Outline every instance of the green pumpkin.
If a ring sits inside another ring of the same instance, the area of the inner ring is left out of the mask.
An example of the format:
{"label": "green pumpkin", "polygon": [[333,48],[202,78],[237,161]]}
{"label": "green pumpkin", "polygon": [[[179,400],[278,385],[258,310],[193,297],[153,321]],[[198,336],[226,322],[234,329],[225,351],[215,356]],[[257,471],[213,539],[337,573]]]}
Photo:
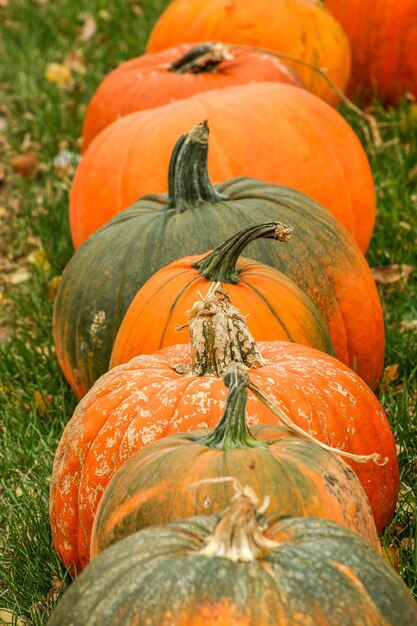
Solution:
{"label": "green pumpkin", "polygon": [[295,190],[249,178],[236,178],[214,187],[210,183],[207,170],[208,128],[206,123],[200,123],[187,135],[180,138],[173,152],[169,173],[169,191],[167,195],[148,195],[141,198],[136,204],[120,213],[87,240],[74,255],[64,272],[55,303],[54,316],[54,335],[57,353],[62,369],[78,397],[82,397],[100,375],[107,371],[113,343],[126,310],[138,290],[153,273],[182,256],[205,253],[241,229],[266,221],[279,221],[295,227],[290,241],[284,245],[258,240],[248,245],[247,256],[272,266],[287,275],[309,296],[323,317],[339,359],[351,366],[371,385],[378,379],[383,367],[384,339],[382,311],[370,269],[350,234],[319,204]]}
{"label": "green pumpkin", "polygon": [[333,522],[314,518],[290,518],[266,520],[258,515],[265,509],[250,488],[237,488],[237,493],[226,511],[219,516],[200,516],[162,526],[150,527],[117,542],[92,561],[65,594],[52,616],[48,626],[234,626],[417,626],[417,607],[403,581],[375,550],[353,532]]}

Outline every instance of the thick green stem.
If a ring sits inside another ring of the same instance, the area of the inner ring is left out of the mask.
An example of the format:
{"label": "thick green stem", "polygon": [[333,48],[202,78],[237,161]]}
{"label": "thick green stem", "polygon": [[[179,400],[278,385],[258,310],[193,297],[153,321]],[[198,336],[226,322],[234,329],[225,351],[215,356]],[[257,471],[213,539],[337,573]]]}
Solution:
{"label": "thick green stem", "polygon": [[258,239],[274,239],[281,242],[285,242],[289,240],[293,228],[285,226],[279,222],[268,222],[251,226],[239,232],[231,237],[199,261],[193,265],[200,273],[210,281],[234,284],[239,281],[239,276],[237,268],[238,259],[244,249],[252,242]]}
{"label": "thick green stem", "polygon": [[208,139],[209,131],[207,121],[203,121],[195,126],[189,133],[180,137],[175,146],[171,158],[168,176],[168,208],[174,208],[177,212],[181,213],[190,208],[203,203],[208,204],[227,200],[227,196],[218,193],[211,183],[208,173]]}
{"label": "thick green stem", "polygon": [[195,46],[179,59],[169,64],[168,68],[171,72],[178,73],[190,73],[194,74],[201,73],[214,73],[220,64],[226,60],[233,58],[229,51],[229,49],[225,44],[218,42],[206,42],[206,43]]}
{"label": "thick green stem", "polygon": [[242,365],[235,363],[231,363],[226,370],[223,379],[225,384],[229,389],[223,414],[219,423],[209,434],[202,437],[198,437],[195,441],[210,448],[215,449],[223,450],[235,448],[243,448],[266,447],[266,443],[255,439],[250,432],[247,425],[246,407],[248,394],[247,389],[249,382],[249,377]]}

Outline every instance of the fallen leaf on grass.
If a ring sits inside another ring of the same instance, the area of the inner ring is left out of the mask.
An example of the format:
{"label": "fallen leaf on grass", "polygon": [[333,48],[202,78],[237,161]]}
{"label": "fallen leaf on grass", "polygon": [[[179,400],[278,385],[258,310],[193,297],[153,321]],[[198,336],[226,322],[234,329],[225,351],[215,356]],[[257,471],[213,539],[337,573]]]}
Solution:
{"label": "fallen leaf on grass", "polygon": [[43,394],[36,389],[33,394],[33,399],[36,407],[42,416],[46,413],[48,409],[48,405],[52,402],[52,396],[49,394]]}
{"label": "fallen leaf on grass", "polygon": [[49,300],[54,301],[62,278],[61,274],[60,276],[56,276],[52,277],[48,284],[48,290],[47,295]]}
{"label": "fallen leaf on grass", "polygon": [[0,624],[8,624],[16,626],[25,626],[25,622],[13,612],[6,608],[0,608]]}
{"label": "fallen leaf on grass", "polygon": [[51,588],[47,595],[47,601],[55,603],[57,601],[62,589],[67,587],[67,584],[62,580],[57,577],[53,576],[51,582]]}
{"label": "fallen leaf on grass", "polygon": [[397,282],[402,281],[406,283],[410,275],[413,271],[414,267],[409,265],[403,264],[394,264],[378,268],[372,268],[372,273],[375,281],[379,284],[392,284]]}
{"label": "fallen leaf on grass", "polygon": [[57,63],[50,63],[46,68],[44,74],[45,77],[49,82],[61,85],[68,83],[71,79],[71,69],[68,65]]}
{"label": "fallen leaf on grass", "polygon": [[393,364],[385,367],[380,381],[379,387],[381,391],[386,391],[388,388],[391,382],[395,381],[398,377],[399,364]]}
{"label": "fallen leaf on grass", "polygon": [[401,560],[400,562],[400,553],[398,548],[392,545],[387,546],[382,546],[382,555],[385,560],[398,572],[400,569]]}
{"label": "fallen leaf on grass", "polygon": [[19,155],[15,157],[12,161],[11,165],[15,172],[19,173],[23,178],[28,180],[35,178],[39,174],[40,170],[40,163],[36,156],[33,152],[26,152],[25,154]]}
{"label": "fallen leaf on grass", "polygon": [[82,50],[75,50],[67,55],[64,60],[63,66],[68,67],[72,71],[81,74],[86,74],[86,68],[84,62],[84,56]]}
{"label": "fallen leaf on grass", "polygon": [[97,30],[97,26],[93,15],[88,13],[82,16],[84,20],[83,26],[79,30],[79,40],[83,42],[89,42],[94,36]]}
{"label": "fallen leaf on grass", "polygon": [[415,319],[413,320],[402,320],[400,323],[400,333],[410,332],[417,333],[417,320]]}
{"label": "fallen leaf on grass", "polygon": [[17,285],[21,284],[25,282],[29,279],[31,275],[29,271],[26,267],[23,267],[19,268],[11,274],[10,275],[9,279],[11,284],[13,285]]}
{"label": "fallen leaf on grass", "polygon": [[27,261],[38,269],[45,273],[49,273],[51,266],[47,258],[45,251],[42,247],[40,247],[30,253],[27,257]]}

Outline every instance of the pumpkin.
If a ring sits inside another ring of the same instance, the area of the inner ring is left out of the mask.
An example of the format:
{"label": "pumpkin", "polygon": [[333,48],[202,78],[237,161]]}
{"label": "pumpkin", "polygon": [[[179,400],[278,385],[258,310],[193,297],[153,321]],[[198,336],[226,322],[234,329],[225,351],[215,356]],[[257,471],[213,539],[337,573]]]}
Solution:
{"label": "pumpkin", "polygon": [[272,267],[239,257],[243,249],[253,241],[264,238],[271,238],[283,242],[289,239],[291,230],[278,222],[274,222],[248,227],[230,238],[209,254],[183,258],[170,264],[152,276],[139,291],[130,305],[122,322],[115,340],[110,363],[111,367],[123,363],[140,354],[149,354],[165,346],[188,342],[188,334],[184,325],[187,313],[197,299],[200,291],[207,291],[207,281],[221,281],[236,307],[247,314],[249,331],[257,341],[286,340],[311,346],[332,354],[333,348],[320,314],[310,300],[292,281]]}
{"label": "pumpkin", "polygon": [[94,137],[107,126],[120,117],[135,111],[156,107],[177,100],[186,98],[195,93],[254,81],[258,82],[277,81],[301,86],[302,84],[296,73],[276,57],[254,50],[249,50],[216,42],[208,42],[198,45],[182,44],[157,53],[146,54],[122,64],[103,79],[87,108],[83,129],[83,152],[88,146]]}
{"label": "pumpkin", "polygon": [[[247,388],[250,376],[233,362],[226,370],[223,379],[229,389],[223,414],[217,426],[210,430],[173,435],[164,438],[136,453],[121,466],[106,488],[95,516],[91,539],[90,557],[93,558],[111,544],[145,527],[203,514],[207,516],[220,511],[230,502],[232,485],[230,481],[222,483],[222,476],[227,475],[252,488],[261,499],[269,497],[269,515],[321,517],[338,522],[354,530],[375,547],[380,548],[370,507],[360,482],[351,469],[336,455],[324,450],[318,445],[295,436],[283,426],[255,426],[249,431],[246,421]],[[192,489],[201,482],[202,489]]]}
{"label": "pumpkin", "polygon": [[388,103],[395,104],[397,99],[408,91],[417,97],[417,63],[416,59],[417,39],[417,3],[413,0],[377,0],[373,3],[360,0],[326,0],[326,5],[347,31],[352,49],[352,74],[348,89],[352,97],[359,97],[365,104],[373,94]]}
{"label": "pumpkin", "polygon": [[343,92],[350,76],[350,48],[348,39],[342,27],[322,5],[315,0],[211,0],[209,4],[204,0],[173,0],[160,16],[150,35],[147,47],[147,52],[154,52],[184,42],[195,42],[213,39],[225,42],[266,48],[292,55],[302,62],[292,64],[308,89],[335,106],[339,101],[338,96],[318,73],[311,69],[308,64],[328,70],[328,75]]}
{"label": "pumpkin", "polygon": [[[210,292],[210,297],[195,305],[189,323],[191,346],[179,345],[165,348],[151,355],[142,355],[114,368],[100,378],[79,404],[64,431],[55,456],[50,492],[50,519],[55,548],[66,566],[74,565],[78,571],[88,562],[91,530],[95,513],[105,487],[120,466],[141,448],[169,434],[214,426],[219,420],[225,400],[225,391],[220,376],[231,361],[239,361],[249,368],[250,379],[286,412],[295,423],[324,443],[354,454],[376,453],[389,459],[387,465],[349,463],[361,481],[370,503],[378,532],[390,521],[394,512],[398,489],[398,467],[394,440],[385,414],[373,393],[357,375],[334,358],[312,348],[288,342],[255,343],[248,331],[245,319],[231,304],[225,292],[219,288]],[[251,393],[247,405],[248,425],[271,423],[271,411]]]}
{"label": "pumpkin", "polygon": [[97,136],[86,151],[76,171],[70,195],[70,229],[75,248],[115,215],[135,202],[144,194],[167,191],[169,185],[166,174],[172,150],[179,136],[204,118],[208,119],[212,135],[209,168],[212,179],[219,183],[235,176],[253,176],[269,182],[289,186],[314,198],[333,214],[354,236],[363,252],[367,249],[375,222],[375,193],[371,169],[362,145],[353,130],[339,113],[305,90],[291,85],[270,82],[249,84],[212,90],[163,106],[132,113],[114,122]]}
{"label": "pumpkin", "polygon": [[199,516],[145,529],[117,542],[99,555],[69,588],[54,611],[48,626],[136,626],[141,623],[150,626],[287,626],[417,626],[417,607],[407,587],[392,567],[355,533],[334,522],[315,518],[260,518],[255,509],[265,511],[253,492],[246,486],[221,516]]}
{"label": "pumpkin", "polygon": [[147,196],[115,218],[87,241],[76,253],[64,271],[54,306],[54,336],[57,354],[62,370],[77,396],[81,398],[97,379],[107,371],[114,340],[127,309],[138,290],[156,271],[185,254],[202,254],[240,229],[267,220],[288,223],[296,227],[288,246],[278,246],[266,241],[255,241],[247,248],[250,257],[274,267],[290,278],[309,296],[324,320],[339,359],[350,365],[372,386],[382,373],[384,354],[384,330],[381,304],[370,269],[349,234],[318,204],[297,191],[248,178],[233,179],[215,188],[210,184],[207,171],[208,127],[204,123],[198,125],[177,143],[170,163],[168,196]]}

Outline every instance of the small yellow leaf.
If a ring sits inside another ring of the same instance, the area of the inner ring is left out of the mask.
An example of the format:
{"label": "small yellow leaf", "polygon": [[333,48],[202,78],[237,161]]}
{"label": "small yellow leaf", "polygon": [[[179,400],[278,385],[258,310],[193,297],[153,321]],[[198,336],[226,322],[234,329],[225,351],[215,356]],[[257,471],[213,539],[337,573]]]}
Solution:
{"label": "small yellow leaf", "polygon": [[48,299],[53,301],[55,298],[62,278],[61,274],[60,276],[56,276],[52,277],[48,284]]}
{"label": "small yellow leaf", "polygon": [[392,364],[385,367],[381,379],[380,384],[380,388],[382,391],[387,390],[391,382],[395,381],[398,377],[399,373],[399,364]]}
{"label": "small yellow leaf", "polygon": [[49,273],[51,266],[48,260],[44,248],[40,247],[30,253],[27,258],[27,261],[45,273]]}
{"label": "small yellow leaf", "polygon": [[382,555],[385,560],[398,572],[400,569],[400,554],[398,548],[392,545],[388,546],[382,546]]}
{"label": "small yellow leaf", "polygon": [[67,65],[56,63],[50,63],[45,70],[44,75],[47,80],[52,83],[60,84],[64,84],[68,83],[71,79],[71,69]]}
{"label": "small yellow leaf", "polygon": [[49,394],[41,394],[38,390],[34,390],[33,397],[35,405],[41,414],[44,415],[47,411],[48,406],[51,402],[52,398]]}
{"label": "small yellow leaf", "polygon": [[19,487],[17,487],[15,493],[16,497],[19,498],[23,495],[23,492],[21,488]]}
{"label": "small yellow leaf", "polygon": [[375,280],[378,284],[392,284],[401,281],[405,283],[407,282],[410,275],[413,271],[414,267],[409,265],[403,264],[394,264],[386,266],[379,268],[372,268],[372,273]]}

